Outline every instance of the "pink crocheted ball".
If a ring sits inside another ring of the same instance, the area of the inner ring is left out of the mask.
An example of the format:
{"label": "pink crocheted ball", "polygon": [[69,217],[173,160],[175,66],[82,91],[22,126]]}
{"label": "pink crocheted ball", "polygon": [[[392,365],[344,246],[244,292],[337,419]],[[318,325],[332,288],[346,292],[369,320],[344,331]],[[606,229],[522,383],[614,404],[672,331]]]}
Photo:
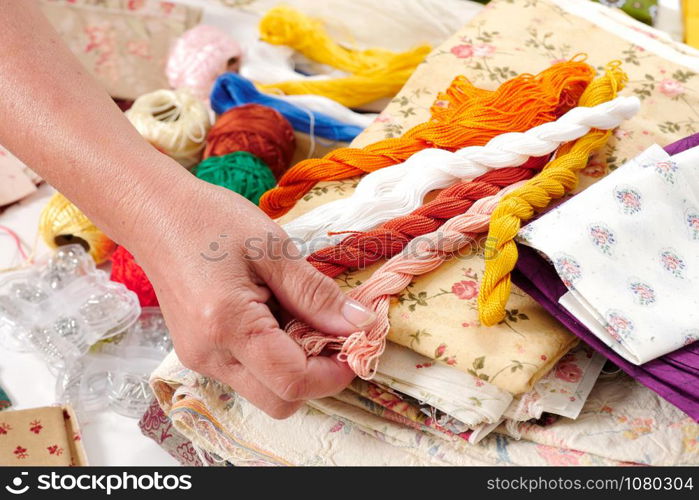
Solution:
{"label": "pink crocheted ball", "polygon": [[236,68],[239,64],[242,53],[240,46],[233,38],[219,28],[205,25],[199,25],[189,30],[179,37],[172,49],[167,62],[166,73],[169,82],[173,89],[190,88],[196,96],[203,100],[208,100],[210,91],[217,77],[226,72]]}

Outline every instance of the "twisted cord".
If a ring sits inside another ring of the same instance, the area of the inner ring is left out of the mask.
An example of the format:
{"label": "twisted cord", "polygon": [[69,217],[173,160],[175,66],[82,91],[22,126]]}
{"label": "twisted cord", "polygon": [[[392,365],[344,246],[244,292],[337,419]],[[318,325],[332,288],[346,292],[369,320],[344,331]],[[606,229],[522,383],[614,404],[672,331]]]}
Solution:
{"label": "twisted cord", "polygon": [[439,95],[432,108],[432,119],[412,128],[400,137],[383,140],[363,148],[340,148],[319,159],[310,159],[300,162],[286,172],[277,186],[263,195],[259,206],[271,217],[277,218],[284,214],[318,182],[346,179],[402,162],[418,151],[431,147],[452,150],[469,145],[482,145],[495,136],[505,132],[522,131],[552,120],[575,105],[586,86],[592,81],[595,69],[581,61],[574,60],[553,65],[536,76],[524,74],[505,82],[494,92],[477,89],[464,77],[456,77],[447,90]]}

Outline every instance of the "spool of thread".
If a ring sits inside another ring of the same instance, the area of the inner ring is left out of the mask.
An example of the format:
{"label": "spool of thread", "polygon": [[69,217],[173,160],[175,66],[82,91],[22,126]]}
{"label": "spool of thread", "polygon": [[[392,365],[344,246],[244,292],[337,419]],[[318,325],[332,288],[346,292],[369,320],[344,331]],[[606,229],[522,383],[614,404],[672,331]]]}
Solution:
{"label": "spool of thread", "polygon": [[157,297],[151,283],[143,270],[135,260],[132,254],[123,246],[119,246],[111,256],[112,268],[110,279],[123,284],[137,295],[141,306],[144,307],[151,307],[159,305]]}
{"label": "spool of thread", "polygon": [[57,192],[52,197],[42,211],[39,223],[39,232],[47,245],[51,248],[56,248],[63,245],[74,244],[80,244],[93,258],[98,265],[105,262],[116,248],[116,244],[95,226],[80,210],[61,194]]}
{"label": "spool of thread", "polygon": [[334,141],[351,142],[364,128],[341,122],[323,113],[309,110],[273,96],[259,92],[250,81],[235,73],[225,73],[216,80],[210,97],[211,105],[216,113],[221,114],[232,108],[243,104],[254,103],[265,105],[278,111],[290,122],[294,130]]}
{"label": "spool of thread", "polygon": [[295,138],[291,124],[277,111],[269,107],[256,104],[248,104],[232,108],[219,117],[209,132],[203,156],[205,159],[211,156],[222,156],[237,151],[245,151],[255,156],[267,164],[278,179],[288,169],[295,151]]}
{"label": "spool of thread", "polygon": [[238,151],[222,156],[211,156],[199,164],[196,169],[196,176],[206,182],[227,188],[243,196],[257,205],[262,194],[277,183],[273,173],[263,161],[248,152]]}
{"label": "spool of thread", "polygon": [[234,39],[219,28],[205,25],[199,25],[187,31],[177,39],[170,53],[166,67],[166,73],[169,83],[174,89],[189,88],[198,99],[206,100],[217,77],[227,71],[237,69],[240,63],[242,52],[240,47]]}
{"label": "spool of thread", "polygon": [[159,90],[143,95],[137,99],[125,114],[140,134],[157,148],[187,168],[194,166],[199,161],[207,133],[211,125],[209,111],[206,106],[187,89],[173,90]]}

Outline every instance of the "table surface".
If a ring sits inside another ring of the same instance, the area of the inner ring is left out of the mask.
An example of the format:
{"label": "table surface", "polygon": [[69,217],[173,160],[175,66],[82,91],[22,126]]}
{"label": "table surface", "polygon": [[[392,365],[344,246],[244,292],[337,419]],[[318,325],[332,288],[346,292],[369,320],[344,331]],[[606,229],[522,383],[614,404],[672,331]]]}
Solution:
{"label": "table surface", "polygon": [[[142,435],[135,419],[124,417],[106,409],[81,423],[82,433],[89,464],[97,466],[169,466],[178,465],[177,461],[163,450],[152,440]],[[55,390],[56,378],[49,370],[45,362],[37,354],[5,351],[0,360],[0,383],[12,400],[14,409],[25,409],[56,404]],[[8,227],[14,231],[29,245],[33,245],[37,231],[39,215],[54,189],[43,184],[37,193],[0,213],[0,224]],[[0,269],[20,264],[21,260],[13,240],[0,231]],[[49,251],[43,242],[37,242],[37,252]]]}

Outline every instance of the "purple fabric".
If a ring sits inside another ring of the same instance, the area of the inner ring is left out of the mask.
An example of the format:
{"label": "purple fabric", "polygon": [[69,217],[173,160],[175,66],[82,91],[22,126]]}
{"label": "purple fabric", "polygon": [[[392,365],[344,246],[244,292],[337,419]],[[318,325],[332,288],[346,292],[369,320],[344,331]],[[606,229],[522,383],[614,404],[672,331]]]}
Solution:
{"label": "purple fabric", "polygon": [[[559,298],[568,291],[552,265],[530,247],[518,245],[519,257],[516,268],[512,274],[513,282],[540,304],[573,333],[632,377],[655,392],[699,423],[699,341],[640,366],[635,365],[624,359],[607,346],[558,303]],[[699,145],[699,134],[695,134],[670,145],[664,149],[672,155]]]}
{"label": "purple fabric", "polygon": [[695,134],[679,140],[665,147],[664,149],[668,154],[673,155],[699,145],[699,133]]}

